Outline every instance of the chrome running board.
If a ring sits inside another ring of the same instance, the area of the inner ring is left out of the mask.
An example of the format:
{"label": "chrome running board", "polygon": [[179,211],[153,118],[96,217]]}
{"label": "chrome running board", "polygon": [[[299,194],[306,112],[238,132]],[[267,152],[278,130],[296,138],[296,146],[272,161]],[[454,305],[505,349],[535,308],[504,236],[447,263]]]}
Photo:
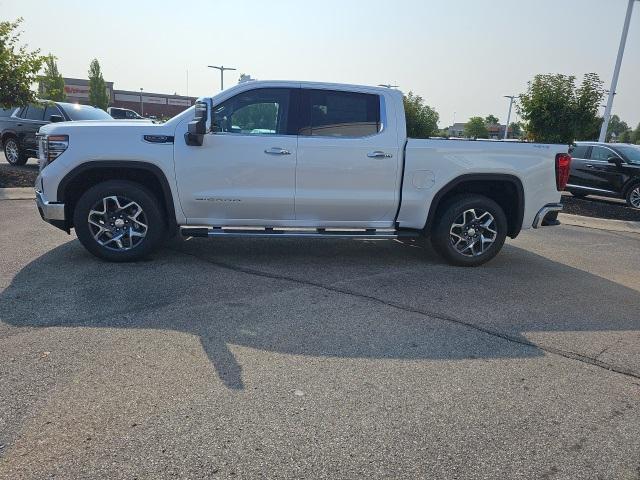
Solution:
{"label": "chrome running board", "polygon": [[363,229],[359,230],[331,229],[318,228],[314,229],[265,228],[255,229],[247,229],[228,227],[182,227],[181,230],[182,235],[188,237],[221,237],[236,238],[241,237],[266,238],[328,238],[347,239],[351,238],[368,239],[393,239],[411,237],[419,237],[420,233],[416,231]]}

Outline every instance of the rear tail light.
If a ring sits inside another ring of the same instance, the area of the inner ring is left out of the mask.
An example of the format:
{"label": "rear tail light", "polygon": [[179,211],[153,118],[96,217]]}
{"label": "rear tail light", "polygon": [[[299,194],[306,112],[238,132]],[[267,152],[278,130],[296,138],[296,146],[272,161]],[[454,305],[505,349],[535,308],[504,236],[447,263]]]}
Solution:
{"label": "rear tail light", "polygon": [[568,153],[561,153],[556,155],[555,163],[556,179],[557,191],[563,191],[568,183],[570,171],[571,157]]}

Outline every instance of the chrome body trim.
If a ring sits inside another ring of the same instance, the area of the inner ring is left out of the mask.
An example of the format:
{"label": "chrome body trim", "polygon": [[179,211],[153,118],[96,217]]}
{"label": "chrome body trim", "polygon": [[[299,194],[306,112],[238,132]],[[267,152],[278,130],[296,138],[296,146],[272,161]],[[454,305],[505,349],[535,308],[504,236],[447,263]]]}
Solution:
{"label": "chrome body trim", "polygon": [[35,198],[37,206],[42,213],[43,219],[47,221],[52,220],[65,221],[65,205],[62,203],[54,203],[45,201],[43,197],[42,193],[37,190],[35,192],[36,198]]}
{"label": "chrome body trim", "polygon": [[609,190],[601,189],[590,187],[582,186],[571,184],[567,184],[565,188],[566,191],[569,188],[587,190],[612,194],[618,194],[617,192]]}
{"label": "chrome body trim", "polygon": [[240,237],[265,238],[326,238],[349,239],[357,238],[362,239],[395,239],[403,237],[417,237],[421,234],[416,231],[379,230],[369,229],[355,231],[343,230],[327,230],[322,228],[302,230],[290,229],[274,229],[270,228],[260,229],[249,229],[210,227],[182,227],[181,230],[182,235],[188,237],[219,237],[236,238]]}
{"label": "chrome body trim", "polygon": [[541,208],[535,217],[532,226],[535,230],[541,226],[544,219],[548,213],[553,212],[559,212],[563,210],[563,205],[560,203],[556,203],[552,204],[548,204]]}

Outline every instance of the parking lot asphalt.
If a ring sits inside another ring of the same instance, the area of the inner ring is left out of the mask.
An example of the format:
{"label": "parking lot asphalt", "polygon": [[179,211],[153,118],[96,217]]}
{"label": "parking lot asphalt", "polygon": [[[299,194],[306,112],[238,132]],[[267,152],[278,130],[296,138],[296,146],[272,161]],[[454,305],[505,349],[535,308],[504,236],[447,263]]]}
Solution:
{"label": "parking lot asphalt", "polygon": [[88,255],[75,238],[42,223],[31,201],[4,200],[0,208],[0,479],[44,478],[433,478],[640,479],[640,236],[563,226],[527,232],[510,242],[495,260],[475,270],[444,265],[431,251],[420,246],[389,241],[194,239],[170,244],[148,261],[132,264],[106,264]]}

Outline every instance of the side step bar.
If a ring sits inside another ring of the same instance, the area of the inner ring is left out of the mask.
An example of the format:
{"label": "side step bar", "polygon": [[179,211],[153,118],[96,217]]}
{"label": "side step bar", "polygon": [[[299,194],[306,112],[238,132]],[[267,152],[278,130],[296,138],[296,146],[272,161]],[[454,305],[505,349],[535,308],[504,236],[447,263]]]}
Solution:
{"label": "side step bar", "polygon": [[297,238],[334,238],[387,239],[393,239],[411,237],[420,237],[419,232],[408,230],[384,230],[368,229],[349,231],[351,230],[326,229],[322,228],[298,230],[294,229],[278,229],[274,228],[252,229],[231,228],[215,227],[211,228],[201,227],[181,227],[181,234],[186,237],[226,237],[231,238],[244,237]]}

